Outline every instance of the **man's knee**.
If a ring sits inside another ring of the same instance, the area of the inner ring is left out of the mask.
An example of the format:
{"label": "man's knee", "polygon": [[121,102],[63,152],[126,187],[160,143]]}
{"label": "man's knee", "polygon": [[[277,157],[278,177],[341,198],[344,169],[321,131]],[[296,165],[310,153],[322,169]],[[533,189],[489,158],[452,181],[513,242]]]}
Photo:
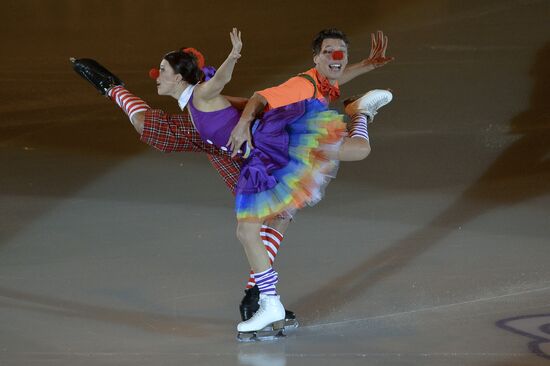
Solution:
{"label": "man's knee", "polygon": [[370,154],[371,150],[369,140],[363,138],[357,137],[353,137],[355,138],[351,138],[345,142],[346,146],[343,150],[345,155],[340,155],[339,158],[344,161],[359,161],[364,159]]}
{"label": "man's knee", "polygon": [[370,144],[368,140],[363,140],[366,142],[364,143],[358,144],[357,149],[358,156],[359,160],[362,160],[369,156],[371,149]]}
{"label": "man's knee", "polygon": [[291,221],[292,220],[290,215],[279,215],[269,220],[265,223],[267,226],[276,230],[283,235],[286,231],[288,226]]}
{"label": "man's knee", "polygon": [[237,238],[243,245],[249,241],[250,241],[251,232],[246,222],[241,222],[239,221],[237,225],[236,234]]}

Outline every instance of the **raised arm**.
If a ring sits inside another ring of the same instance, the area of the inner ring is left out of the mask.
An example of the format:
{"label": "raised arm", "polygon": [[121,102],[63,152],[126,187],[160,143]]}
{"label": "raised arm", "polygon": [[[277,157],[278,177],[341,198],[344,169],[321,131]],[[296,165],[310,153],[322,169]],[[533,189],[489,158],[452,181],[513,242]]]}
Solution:
{"label": "raised arm", "polygon": [[242,48],[241,32],[234,28],[230,34],[232,45],[232,49],[226,60],[223,63],[218,69],[213,77],[205,83],[199,84],[195,91],[195,96],[205,100],[209,100],[218,97],[226,84],[230,81],[236,63],[241,56],[240,52]]}
{"label": "raised arm", "polygon": [[388,44],[388,38],[384,35],[382,31],[377,31],[376,36],[373,32],[371,35],[371,48],[369,57],[357,63],[347,66],[342,76],[337,82],[341,85],[363,74],[385,65],[393,60],[393,57],[386,57],[386,52]]}

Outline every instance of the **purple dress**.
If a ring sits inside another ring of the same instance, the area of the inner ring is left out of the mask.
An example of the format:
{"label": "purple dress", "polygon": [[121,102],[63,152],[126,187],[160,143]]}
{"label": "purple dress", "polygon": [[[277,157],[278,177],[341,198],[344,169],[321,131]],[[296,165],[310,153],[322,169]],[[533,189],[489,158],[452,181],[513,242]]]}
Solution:
{"label": "purple dress", "polygon": [[199,133],[204,142],[208,143],[220,148],[225,151],[229,150],[225,145],[229,139],[231,132],[236,125],[240,117],[240,112],[232,106],[216,111],[206,112],[198,110],[193,104],[193,98],[192,96],[188,103],[188,107],[192,117],[195,127]]}
{"label": "purple dress", "polygon": [[[254,123],[252,132],[254,148],[243,163],[236,189],[236,210],[238,219],[253,221],[263,220],[277,215],[286,214],[291,215],[302,206],[315,204],[321,199],[324,188],[330,179],[334,177],[339,162],[327,158],[327,152],[338,148],[345,131],[345,125],[342,121],[342,116],[326,108],[324,104],[315,99],[300,102],[270,110],[259,120]],[[240,117],[240,111],[231,106],[218,111],[204,112],[196,109],[191,96],[188,107],[197,130],[204,141],[227,151],[226,144]]]}

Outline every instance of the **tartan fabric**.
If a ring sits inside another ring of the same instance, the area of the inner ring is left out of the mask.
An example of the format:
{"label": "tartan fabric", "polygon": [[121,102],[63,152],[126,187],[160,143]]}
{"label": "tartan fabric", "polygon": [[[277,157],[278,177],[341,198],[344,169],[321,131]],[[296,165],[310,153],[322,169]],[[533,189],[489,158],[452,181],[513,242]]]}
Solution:
{"label": "tartan fabric", "polygon": [[241,165],[238,161],[233,159],[229,156],[222,155],[206,154],[209,160],[223,180],[224,182],[235,196],[235,190],[240,173],[241,169]]}
{"label": "tartan fabric", "polygon": [[145,114],[144,128],[141,137],[142,141],[162,152],[202,152],[206,153],[209,160],[233,194],[235,190],[236,184],[240,173],[241,163],[241,159],[232,159],[229,152],[225,152],[213,145],[204,142],[195,128],[187,112],[173,115],[157,109],[149,109]]}

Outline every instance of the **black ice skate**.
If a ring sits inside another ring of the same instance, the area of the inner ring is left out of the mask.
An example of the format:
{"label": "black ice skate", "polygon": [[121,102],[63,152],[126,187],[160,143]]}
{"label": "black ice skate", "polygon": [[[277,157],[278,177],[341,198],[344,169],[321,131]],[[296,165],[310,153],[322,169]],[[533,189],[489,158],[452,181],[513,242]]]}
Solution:
{"label": "black ice skate", "polygon": [[257,286],[255,286],[249,289],[245,289],[245,295],[241,301],[239,308],[242,321],[245,321],[251,318],[255,312],[259,309],[259,290]]}
{"label": "black ice skate", "polygon": [[[245,290],[245,295],[243,298],[239,307],[240,312],[242,321],[249,320],[259,308],[259,297],[260,293],[258,287],[254,285],[254,287]],[[283,334],[290,330],[297,328],[299,324],[294,313],[289,310],[285,310],[285,316],[283,328]],[[268,328],[270,327],[266,327],[263,331],[270,332],[274,332]]]}
{"label": "black ice skate", "polygon": [[104,67],[94,60],[85,58],[81,59],[70,58],[74,70],[81,76],[92,84],[102,95],[106,96],[108,91],[115,86],[124,86],[124,83],[116,76]]}

